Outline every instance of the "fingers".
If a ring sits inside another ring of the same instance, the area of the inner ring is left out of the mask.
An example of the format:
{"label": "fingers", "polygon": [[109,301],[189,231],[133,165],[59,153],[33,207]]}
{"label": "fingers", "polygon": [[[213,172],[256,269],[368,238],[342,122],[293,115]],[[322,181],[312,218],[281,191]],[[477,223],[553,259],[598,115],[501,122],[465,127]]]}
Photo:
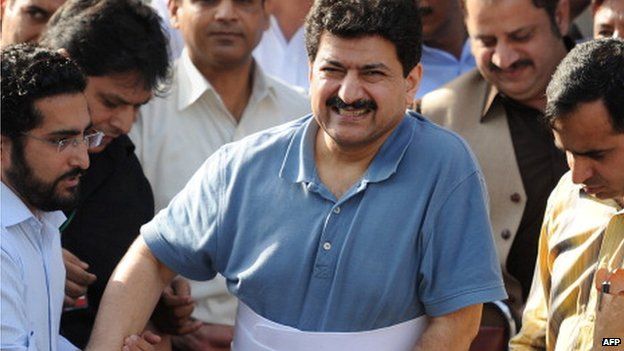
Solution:
{"label": "fingers", "polygon": [[65,295],[69,297],[75,299],[86,294],[87,290],[86,286],[79,285],[69,280],[66,280],[65,289]]}
{"label": "fingers", "polygon": [[144,340],[153,345],[159,344],[162,339],[161,337],[150,330],[145,330],[141,335]]}
{"label": "fingers", "polygon": [[67,295],[64,296],[63,306],[64,308],[71,307],[75,306],[76,302],[75,298],[73,298]]}
{"label": "fingers", "polygon": [[203,322],[195,320],[190,319],[177,328],[177,335],[183,335],[193,333],[198,330],[203,326]]}
{"label": "fingers", "polygon": [[181,296],[190,296],[191,294],[191,289],[189,281],[181,277],[177,277],[172,281],[171,286],[176,295]]}
{"label": "fingers", "polygon": [[[140,337],[136,335],[132,335],[128,337],[124,340],[124,345],[122,349],[124,351],[154,351],[155,349],[154,345],[161,341],[160,337],[148,331],[149,335],[150,341],[159,340],[156,342],[148,342],[145,337]],[[142,334],[145,335],[146,333]]]}
{"label": "fingers", "polygon": [[91,284],[96,280],[96,276],[93,274],[88,272],[89,265],[85,262],[82,261],[77,257],[67,250],[63,248],[63,260],[66,270],[66,279],[73,282],[78,285],[84,286],[85,287]]}

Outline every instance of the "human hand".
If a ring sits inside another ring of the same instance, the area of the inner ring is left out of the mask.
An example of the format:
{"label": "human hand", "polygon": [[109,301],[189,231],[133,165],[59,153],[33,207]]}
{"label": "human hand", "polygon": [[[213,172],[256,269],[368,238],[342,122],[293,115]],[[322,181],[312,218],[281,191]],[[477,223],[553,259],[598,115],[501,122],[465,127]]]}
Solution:
{"label": "human hand", "polygon": [[165,333],[173,335],[182,335],[194,332],[200,328],[203,323],[190,317],[194,308],[194,303],[191,296],[190,283],[185,279],[177,276],[168,287],[164,290],[152,316],[152,321],[158,329]]}
{"label": "human hand", "polygon": [[66,249],[62,249],[63,260],[66,272],[64,306],[74,306],[77,298],[86,294],[89,285],[96,281],[96,276],[93,274],[88,272],[89,265],[85,262],[82,261],[76,256]]}
{"label": "human hand", "polygon": [[153,351],[157,348],[154,347],[161,341],[161,337],[148,330],[143,332],[140,336],[135,334],[128,337],[124,339],[124,345],[122,348],[123,351]]}
{"label": "human hand", "polygon": [[176,336],[171,339],[175,349],[182,351],[229,351],[233,336],[233,327],[228,325],[212,324],[204,323],[198,331],[181,336]]}

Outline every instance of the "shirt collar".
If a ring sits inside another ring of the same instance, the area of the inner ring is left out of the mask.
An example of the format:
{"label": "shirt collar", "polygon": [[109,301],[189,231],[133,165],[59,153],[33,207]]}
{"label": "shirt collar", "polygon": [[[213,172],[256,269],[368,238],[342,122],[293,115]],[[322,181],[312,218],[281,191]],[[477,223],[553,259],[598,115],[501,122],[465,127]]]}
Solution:
{"label": "shirt collar", "polygon": [[[319,127],[312,115],[309,115],[302,125],[298,129],[292,139],[285,155],[280,172],[280,177],[295,183],[311,183],[317,179],[314,152],[316,137]],[[409,111],[404,117],[382,146],[368,168],[362,179],[366,183],[381,182],[391,177],[396,171],[412,139],[414,132],[413,124],[408,123],[410,118],[417,118],[416,113]]]}
{"label": "shirt collar", "polygon": [[454,56],[448,52],[434,47],[430,47],[424,44],[422,46],[423,58],[422,60],[424,65],[425,58],[437,61],[443,58],[447,60],[452,60],[456,63],[463,63],[467,62],[474,61],[471,50],[471,45],[468,37],[463,45],[459,60]]}
{"label": "shirt collar", "polygon": [[[20,198],[14,193],[12,189],[3,182],[1,182],[0,192],[2,208],[1,215],[2,227],[7,228],[19,224],[28,220],[31,218],[37,218]],[[61,211],[45,212],[41,211],[41,219],[44,221],[49,221],[57,229],[64,221],[65,217]]]}
{"label": "shirt collar", "polygon": [[[208,91],[213,91],[214,95],[218,95],[210,83],[199,71],[190,59],[187,49],[184,49],[178,61],[177,72],[179,79],[178,90],[179,88],[178,103],[178,110],[184,110],[197,101],[202,95]],[[275,86],[275,82],[268,78],[264,72],[254,60],[252,68],[253,72],[253,80],[252,93],[250,97],[250,103],[261,100],[270,94],[274,95]]]}

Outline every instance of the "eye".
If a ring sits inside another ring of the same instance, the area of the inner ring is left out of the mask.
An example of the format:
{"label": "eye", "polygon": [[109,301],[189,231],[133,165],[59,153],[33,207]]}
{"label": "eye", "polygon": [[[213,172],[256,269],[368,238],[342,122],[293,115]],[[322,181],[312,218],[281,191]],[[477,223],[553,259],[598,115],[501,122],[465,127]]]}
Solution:
{"label": "eye", "polygon": [[531,39],[532,35],[532,32],[528,32],[524,33],[520,33],[512,35],[511,38],[513,41],[520,42],[525,42]]}
{"label": "eye", "polygon": [[105,98],[104,97],[101,101],[104,106],[109,109],[114,109],[118,107],[118,104],[115,103]]}
{"label": "eye", "polygon": [[495,46],[497,41],[495,38],[491,37],[482,37],[484,38],[479,38],[478,40],[481,45],[481,46],[485,47],[490,48]]}
{"label": "eye", "polygon": [[613,36],[613,30],[611,30],[603,29],[598,32],[598,37],[601,38],[609,38]]}
{"label": "eye", "polygon": [[50,16],[48,12],[39,7],[35,6],[29,6],[25,11],[27,16],[32,20],[38,22],[47,22],[47,21],[49,17]]}

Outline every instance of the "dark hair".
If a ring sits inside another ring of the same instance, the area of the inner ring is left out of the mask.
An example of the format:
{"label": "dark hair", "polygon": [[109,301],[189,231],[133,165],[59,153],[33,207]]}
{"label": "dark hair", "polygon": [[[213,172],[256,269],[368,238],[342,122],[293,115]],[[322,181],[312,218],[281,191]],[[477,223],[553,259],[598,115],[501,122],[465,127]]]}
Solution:
{"label": "dark hair", "polygon": [[[548,15],[553,33],[560,37],[566,33],[561,33],[558,26],[556,19],[556,10],[560,0],[531,0],[531,3],[537,8],[544,9]],[[463,13],[466,15],[466,0],[461,0],[460,2]],[[479,0],[482,1],[491,1],[489,2],[500,1],[498,0]]]}
{"label": "dark hair", "polygon": [[86,86],[86,79],[79,67],[71,60],[57,52],[50,49],[22,43],[5,47],[1,53],[1,134],[15,140],[24,133],[35,128],[41,124],[43,119],[40,113],[34,106],[35,100],[56,95],[82,93]]}
{"label": "dark hair", "polygon": [[321,37],[324,32],[343,38],[358,38],[366,36],[379,36],[393,43],[405,76],[421,61],[422,25],[419,11],[415,0],[316,0],[306,20],[305,31],[306,46],[310,62],[315,59],[319,46]]}
{"label": "dark hair", "polygon": [[161,25],[161,19],[152,8],[138,0],[68,0],[55,14],[50,20],[41,42],[45,45],[58,49],[62,48],[68,51],[69,55],[78,63],[88,76],[103,76],[119,74],[138,73],[146,89],[151,90],[157,89],[168,80],[169,66],[167,43],[168,39]]}
{"label": "dark hair", "polygon": [[564,118],[576,109],[581,104],[598,100],[602,100],[609,113],[613,128],[620,133],[624,133],[624,40],[610,38],[608,39],[593,40],[576,46],[563,60],[558,67],[546,90],[547,102],[545,113],[548,123],[552,126],[557,119]]}

